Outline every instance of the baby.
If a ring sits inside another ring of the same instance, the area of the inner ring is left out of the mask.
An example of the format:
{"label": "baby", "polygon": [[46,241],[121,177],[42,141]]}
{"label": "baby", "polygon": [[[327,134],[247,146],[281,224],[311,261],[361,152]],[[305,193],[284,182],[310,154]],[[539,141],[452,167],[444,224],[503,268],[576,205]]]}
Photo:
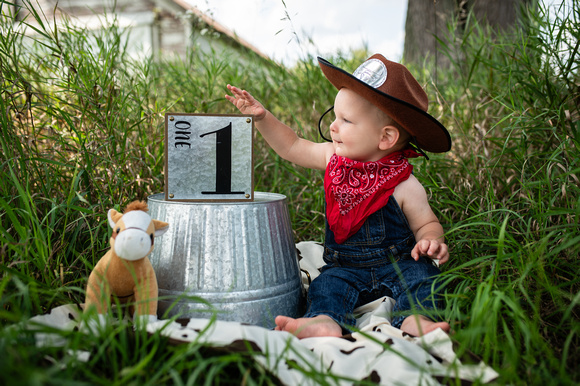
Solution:
{"label": "baby", "polygon": [[376,53],[351,74],[319,57],[319,64],[326,77],[338,90],[334,106],[335,119],[330,126],[331,142],[317,143],[301,138],[288,126],[278,120],[245,90],[228,85],[231,95],[225,96],[241,113],[254,115],[255,125],[269,145],[284,159],[304,167],[325,170],[326,230],[324,249],[325,265],[309,287],[307,313],[301,318],[276,316],[276,330],[288,331],[301,338],[316,336],[340,336],[356,323],[353,312],[356,307],[384,296],[389,296],[396,300],[392,325],[411,335],[419,336],[439,328],[449,333],[450,327],[448,323],[431,319],[440,300],[433,285],[435,276],[440,272],[433,259],[442,264],[449,260],[448,246],[444,243],[443,228],[429,205],[425,189],[413,175],[407,158],[425,155],[421,149],[433,152],[445,152],[451,148],[450,136],[444,126],[427,113],[428,99],[423,89],[405,67]]}

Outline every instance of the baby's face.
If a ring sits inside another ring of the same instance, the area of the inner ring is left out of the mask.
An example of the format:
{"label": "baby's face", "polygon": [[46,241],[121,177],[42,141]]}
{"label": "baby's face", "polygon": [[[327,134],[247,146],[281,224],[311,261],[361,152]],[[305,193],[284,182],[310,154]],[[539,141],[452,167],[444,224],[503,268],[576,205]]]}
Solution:
{"label": "baby's face", "polygon": [[336,117],[330,126],[330,131],[336,154],[356,161],[367,162],[377,161],[385,156],[385,152],[378,147],[381,139],[384,127],[388,125],[386,118],[382,111],[365,99],[361,97],[350,89],[342,88],[338,93],[335,99],[334,112]]}

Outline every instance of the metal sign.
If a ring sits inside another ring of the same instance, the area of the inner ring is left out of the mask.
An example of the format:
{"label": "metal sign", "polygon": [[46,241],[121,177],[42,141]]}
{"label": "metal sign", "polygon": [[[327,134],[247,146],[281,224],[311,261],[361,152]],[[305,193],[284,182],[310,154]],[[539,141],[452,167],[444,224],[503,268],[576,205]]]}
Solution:
{"label": "metal sign", "polygon": [[169,201],[253,201],[253,115],[220,115],[168,113],[165,116],[165,199]]}

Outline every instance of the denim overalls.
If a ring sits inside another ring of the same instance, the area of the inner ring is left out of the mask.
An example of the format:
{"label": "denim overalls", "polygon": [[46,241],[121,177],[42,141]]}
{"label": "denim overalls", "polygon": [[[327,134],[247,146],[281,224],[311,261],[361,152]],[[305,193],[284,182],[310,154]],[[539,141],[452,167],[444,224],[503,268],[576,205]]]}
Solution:
{"label": "denim overalls", "polygon": [[440,272],[430,259],[422,257],[417,262],[409,255],[416,242],[406,218],[395,199],[392,195],[386,206],[369,216],[361,229],[342,244],[335,243],[333,232],[326,223],[326,231],[324,255],[325,266],[321,268],[321,274],[311,282],[308,293],[308,308],[305,318],[323,314],[331,317],[342,326],[354,326],[356,322],[353,314],[354,308],[384,296],[392,297],[396,302],[392,325],[399,328],[406,317],[412,314],[425,314],[424,309],[435,309],[440,301],[432,296],[432,286],[434,279]]}

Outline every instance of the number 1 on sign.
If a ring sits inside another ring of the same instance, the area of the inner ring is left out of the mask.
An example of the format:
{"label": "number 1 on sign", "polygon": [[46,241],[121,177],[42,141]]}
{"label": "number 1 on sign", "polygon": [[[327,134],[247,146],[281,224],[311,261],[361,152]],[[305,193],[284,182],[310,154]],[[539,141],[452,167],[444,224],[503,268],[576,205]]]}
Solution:
{"label": "number 1 on sign", "polygon": [[231,147],[232,139],[232,125],[230,121],[228,125],[218,130],[205,133],[200,135],[202,137],[212,134],[216,135],[216,191],[202,191],[201,194],[243,194],[244,192],[237,191],[232,193],[231,186],[231,181],[232,167],[231,169],[232,155]]}

